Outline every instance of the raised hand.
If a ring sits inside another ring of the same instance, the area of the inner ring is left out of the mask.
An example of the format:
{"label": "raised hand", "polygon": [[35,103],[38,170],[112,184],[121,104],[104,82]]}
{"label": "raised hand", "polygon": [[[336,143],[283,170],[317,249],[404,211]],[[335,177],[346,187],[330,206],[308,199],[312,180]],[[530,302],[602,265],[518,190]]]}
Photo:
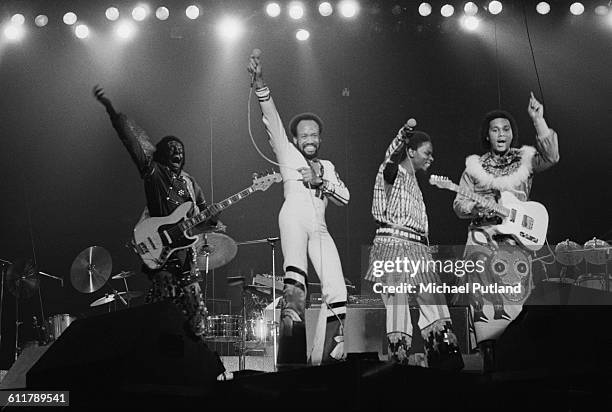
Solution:
{"label": "raised hand", "polygon": [[108,113],[112,116],[112,115],[116,115],[116,113],[110,99],[105,96],[104,91],[99,85],[95,85],[93,89],[93,93],[95,98],[103,105],[104,105]]}
{"label": "raised hand", "polygon": [[531,91],[529,103],[527,110],[529,115],[534,122],[544,119],[544,106],[537,100]]}
{"label": "raised hand", "polygon": [[247,66],[247,70],[251,76],[252,84],[258,88],[263,87],[264,83],[263,82],[262,68],[261,61],[261,50],[256,48],[252,52]]}

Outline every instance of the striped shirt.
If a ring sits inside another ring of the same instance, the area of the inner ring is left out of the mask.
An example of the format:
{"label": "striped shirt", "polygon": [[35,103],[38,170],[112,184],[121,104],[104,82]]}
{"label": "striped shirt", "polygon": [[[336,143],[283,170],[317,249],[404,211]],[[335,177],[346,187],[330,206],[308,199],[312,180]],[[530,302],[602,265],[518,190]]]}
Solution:
{"label": "striped shirt", "polygon": [[401,152],[405,146],[404,129],[402,127],[386,151],[385,158],[378,171],[374,188],[372,214],[375,220],[379,222],[403,226],[424,235],[428,235],[428,220],[422,194],[415,176],[399,165],[397,175],[392,185],[385,182],[383,173],[392,156]]}

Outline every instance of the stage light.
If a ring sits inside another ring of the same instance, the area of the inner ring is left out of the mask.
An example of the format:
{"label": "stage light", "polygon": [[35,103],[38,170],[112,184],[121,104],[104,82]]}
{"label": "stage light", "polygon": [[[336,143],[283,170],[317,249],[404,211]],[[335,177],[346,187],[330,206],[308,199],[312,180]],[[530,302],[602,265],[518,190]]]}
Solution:
{"label": "stage light", "polygon": [[236,39],[241,36],[244,30],[242,23],[240,20],[234,17],[228,16],[219,21],[217,27],[217,31],[221,38],[231,41]]}
{"label": "stage light", "polygon": [[288,10],[290,18],[297,20],[303,17],[304,13],[304,9],[301,3],[293,3],[289,5],[289,10]]}
{"label": "stage light", "polygon": [[475,16],[465,16],[461,19],[461,23],[463,27],[467,30],[471,31],[475,31],[479,26],[480,20]]}
{"label": "stage light", "polygon": [[574,2],[576,3],[571,4],[570,8],[570,12],[574,15],[580,15],[584,13],[585,9],[584,5],[583,4],[579,2]]}
{"label": "stage light", "polygon": [[110,7],[106,9],[105,14],[106,18],[111,21],[115,21],[118,19],[120,15],[119,10],[115,7]]}
{"label": "stage light", "polygon": [[47,25],[48,23],[48,17],[45,15],[37,15],[35,19],[35,25],[39,27],[43,27]]}
{"label": "stage light", "polygon": [[11,17],[11,23],[15,25],[23,25],[25,22],[25,17],[21,14],[16,14]]}
{"label": "stage light", "polygon": [[200,10],[198,6],[194,5],[191,5],[186,8],[185,13],[188,18],[192,20],[194,20],[198,18],[200,14]]}
{"label": "stage light", "polygon": [[551,8],[548,2],[541,2],[537,4],[536,9],[537,12],[542,15],[545,15],[549,13]]}
{"label": "stage light", "polygon": [[488,6],[488,9],[491,14],[496,15],[502,12],[503,7],[501,2],[499,1],[491,1]]}
{"label": "stage light", "polygon": [[75,35],[80,39],[84,39],[88,37],[89,35],[89,27],[83,24],[80,24],[76,26],[75,31]]}
{"label": "stage light", "polygon": [[277,3],[269,3],[266,7],[266,13],[271,17],[277,17],[279,16],[281,12],[281,8],[279,4]]}
{"label": "stage light", "polygon": [[330,2],[323,2],[319,4],[318,9],[320,14],[325,17],[330,16],[333,12],[333,8]]}
{"label": "stage light", "polygon": [[464,11],[467,16],[473,16],[477,14],[478,10],[478,6],[473,2],[467,2],[464,7]]}
{"label": "stage light", "polygon": [[18,41],[24,36],[25,32],[23,25],[9,24],[4,28],[3,33],[4,31],[4,36],[10,41]]}
{"label": "stage light", "polygon": [[132,18],[136,21],[142,21],[146,18],[148,14],[148,10],[145,7],[141,6],[136,6],[132,11]]}
{"label": "stage light", "polygon": [[163,21],[168,19],[169,17],[169,11],[167,7],[161,6],[162,7],[158,7],[156,11],[156,18]]}
{"label": "stage light", "polygon": [[134,24],[128,21],[123,21],[119,23],[118,23],[115,30],[117,36],[123,39],[128,39],[134,35],[135,29]]}
{"label": "stage light", "polygon": [[432,11],[432,6],[428,3],[421,3],[419,6],[418,11],[420,15],[425,17],[430,15]]}
{"label": "stage light", "polygon": [[310,36],[310,32],[304,29],[301,29],[296,32],[296,39],[300,41],[307,41]]}
{"label": "stage light", "polygon": [[446,4],[442,6],[440,11],[442,16],[445,17],[451,17],[454,13],[454,8],[453,6],[449,4]]}
{"label": "stage light", "polygon": [[76,23],[77,19],[77,15],[76,14],[72,12],[67,12],[69,13],[65,13],[63,17],[63,22],[68,25],[72,25]]}
{"label": "stage light", "polygon": [[359,6],[357,2],[356,1],[348,0],[342,0],[338,5],[339,10],[341,15],[346,18],[351,18],[355,16],[358,12],[359,10]]}
{"label": "stage light", "polygon": [[609,7],[605,5],[600,5],[595,8],[595,14],[599,16],[606,16],[609,12]]}

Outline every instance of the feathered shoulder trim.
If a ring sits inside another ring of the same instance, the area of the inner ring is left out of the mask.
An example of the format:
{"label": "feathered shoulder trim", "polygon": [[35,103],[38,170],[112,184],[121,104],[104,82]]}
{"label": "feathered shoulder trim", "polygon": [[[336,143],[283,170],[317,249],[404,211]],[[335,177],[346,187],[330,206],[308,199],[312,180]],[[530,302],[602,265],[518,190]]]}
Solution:
{"label": "feathered shoulder trim", "polygon": [[509,153],[505,156],[503,161],[497,162],[489,152],[481,156],[475,155],[468,156],[466,159],[466,173],[472,177],[478,185],[502,191],[505,190],[512,190],[525,181],[532,175],[533,169],[533,158],[536,153],[536,149],[531,146],[523,146],[519,149],[511,149]]}

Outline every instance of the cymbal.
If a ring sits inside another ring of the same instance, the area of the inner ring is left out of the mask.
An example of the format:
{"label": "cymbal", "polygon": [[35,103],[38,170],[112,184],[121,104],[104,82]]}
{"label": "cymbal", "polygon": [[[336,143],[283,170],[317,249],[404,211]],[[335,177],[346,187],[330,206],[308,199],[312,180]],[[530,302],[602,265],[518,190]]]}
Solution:
{"label": "cymbal", "polygon": [[235,256],[237,252],[237,246],[234,240],[225,234],[217,233],[208,233],[199,237],[202,238],[196,243],[197,259],[197,265],[200,270],[206,270],[207,261],[208,259],[208,268],[209,270],[218,268],[230,262]]}
{"label": "cymbal", "polygon": [[143,292],[137,291],[131,291],[129,292],[119,292],[108,294],[103,297],[98,299],[90,304],[90,307],[94,307],[112,302],[116,300],[121,300],[121,297],[126,300],[129,300],[143,295]]}
{"label": "cymbal", "polygon": [[245,277],[243,276],[231,276],[233,277],[228,277],[227,280],[228,286],[235,286],[243,284],[245,280]]}
{"label": "cymbal", "polygon": [[266,288],[262,286],[254,285],[245,285],[243,289],[247,292],[249,292],[256,295],[263,296],[267,296],[271,294],[271,291]]}
{"label": "cymbal", "polygon": [[123,271],[113,276],[112,277],[111,279],[115,280],[120,279],[127,278],[132,276],[136,274],[134,271]]}
{"label": "cymbal", "polygon": [[94,292],[101,288],[107,281],[110,275],[112,267],[112,260],[110,254],[103,248],[99,246],[92,246],[82,251],[74,260],[71,267],[71,281],[73,286],[79,291],[85,293],[89,293]]}
{"label": "cymbal", "polygon": [[10,292],[18,298],[30,298],[34,294],[38,287],[40,282],[37,269],[30,260],[19,259],[7,268],[7,280]]}

